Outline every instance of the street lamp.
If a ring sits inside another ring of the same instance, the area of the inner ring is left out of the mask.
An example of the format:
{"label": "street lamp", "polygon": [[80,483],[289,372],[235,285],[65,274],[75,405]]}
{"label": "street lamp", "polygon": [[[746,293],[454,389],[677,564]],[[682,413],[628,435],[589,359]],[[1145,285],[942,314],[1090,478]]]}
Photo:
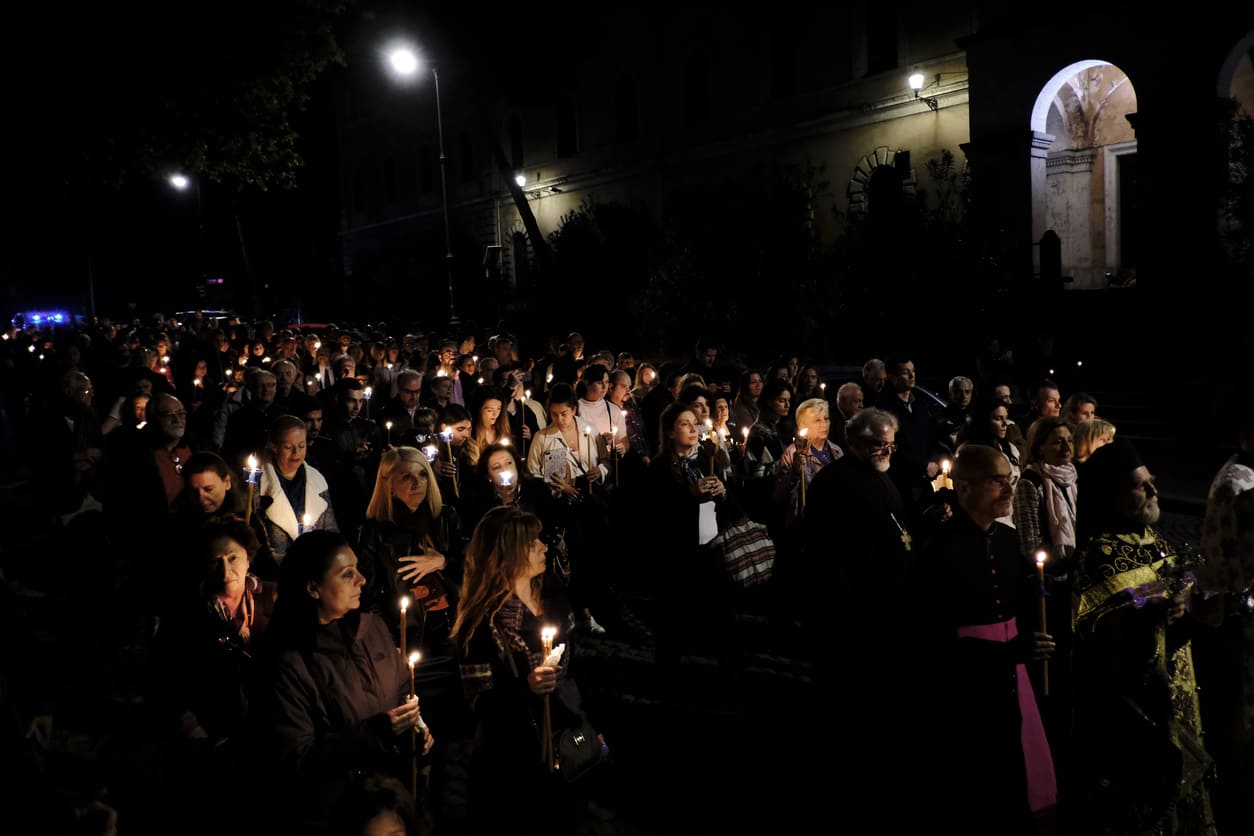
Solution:
{"label": "street lamp", "polygon": [[[451,248],[451,231],[449,217],[447,189],[447,164],[443,138],[442,117],[438,72],[435,66],[431,65],[431,73],[433,80],[436,106],[438,146],[441,180],[442,211],[446,254],[445,258],[447,274],[450,316],[450,326],[458,322],[455,310],[454,291],[453,254]],[[421,67],[421,62],[415,49],[406,45],[395,45],[387,50],[387,60],[393,74],[404,81],[418,77]]]}

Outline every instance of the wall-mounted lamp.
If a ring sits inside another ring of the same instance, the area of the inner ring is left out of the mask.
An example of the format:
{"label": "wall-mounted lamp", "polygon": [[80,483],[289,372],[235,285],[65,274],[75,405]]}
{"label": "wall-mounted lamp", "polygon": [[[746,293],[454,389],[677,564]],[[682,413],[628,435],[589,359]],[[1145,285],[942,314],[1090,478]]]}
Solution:
{"label": "wall-mounted lamp", "polygon": [[[925,75],[917,71],[908,76],[908,82],[910,87],[914,92],[916,99],[925,103],[934,112],[938,110],[938,102],[936,98],[921,95],[921,91],[925,85]],[[933,82],[934,83],[939,83],[939,74]]]}

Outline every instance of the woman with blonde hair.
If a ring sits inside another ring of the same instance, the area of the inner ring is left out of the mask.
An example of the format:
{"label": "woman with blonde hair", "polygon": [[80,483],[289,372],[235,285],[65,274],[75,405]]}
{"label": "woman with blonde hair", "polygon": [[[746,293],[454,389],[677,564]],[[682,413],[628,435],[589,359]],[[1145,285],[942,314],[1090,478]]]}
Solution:
{"label": "woman with blonde hair", "polygon": [[[826,400],[817,397],[805,400],[797,407],[795,418],[798,430],[793,443],[785,448],[781,457],[775,483],[775,501],[784,508],[784,524],[786,529],[791,529],[804,510],[801,501],[801,481],[803,474],[807,486],[821,470],[843,456],[844,451],[829,439],[831,424],[829,406]],[[797,456],[804,456],[802,465],[797,464]]]}
{"label": "woman with blonde hair", "polygon": [[1116,428],[1114,424],[1099,417],[1095,417],[1073,426],[1074,459],[1077,464],[1082,464],[1099,448],[1113,441],[1116,433]]}
{"label": "woman with blonde hair", "polygon": [[449,597],[458,587],[463,550],[460,520],[456,509],[445,505],[432,468],[421,450],[403,445],[386,451],[382,456],[372,495],[358,536],[357,549],[367,581],[363,605],[381,615],[399,640],[401,596],[409,597],[406,639],[408,646],[423,650],[426,659],[433,653],[450,657],[448,642],[453,604]]}
{"label": "woman with blonde hair", "polygon": [[[546,702],[552,730],[581,726],[584,717],[578,687],[570,675],[571,609],[555,586],[542,595],[547,549],[541,538],[541,519],[510,505],[489,509],[475,529],[470,541],[453,638],[461,659],[461,677],[477,725],[470,769],[468,830],[472,835],[520,830],[519,810],[542,809],[545,815],[522,833],[574,832],[573,785],[548,772],[541,759],[540,731]],[[546,664],[541,633],[545,628],[553,629],[552,647],[567,646],[556,664]]]}
{"label": "woman with blonde hair", "polygon": [[[361,606],[381,617],[397,644],[423,655],[417,671],[418,688],[424,694],[424,712],[436,727],[455,728],[464,720],[456,660],[450,637],[464,550],[461,523],[456,509],[443,503],[437,480],[425,455],[415,447],[401,446],[384,451],[356,547],[366,581]],[[445,752],[441,746],[433,754],[431,783],[436,786],[444,780]],[[404,641],[400,640],[401,598],[407,598]]]}

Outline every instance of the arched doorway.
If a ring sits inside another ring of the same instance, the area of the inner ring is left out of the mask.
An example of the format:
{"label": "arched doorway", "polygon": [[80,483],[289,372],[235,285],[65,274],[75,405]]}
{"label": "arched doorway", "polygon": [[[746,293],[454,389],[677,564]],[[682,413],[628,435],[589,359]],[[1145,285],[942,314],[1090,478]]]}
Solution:
{"label": "arched doorway", "polygon": [[1054,230],[1061,242],[1062,275],[1071,289],[1105,288],[1109,282],[1127,284],[1135,275],[1137,260],[1137,199],[1136,138],[1127,116],[1137,111],[1135,92],[1126,74],[1108,61],[1086,59],[1063,68],[1042,88],[1032,109],[1031,124],[1034,138],[1032,163],[1033,241],[1040,241],[1046,230]]}

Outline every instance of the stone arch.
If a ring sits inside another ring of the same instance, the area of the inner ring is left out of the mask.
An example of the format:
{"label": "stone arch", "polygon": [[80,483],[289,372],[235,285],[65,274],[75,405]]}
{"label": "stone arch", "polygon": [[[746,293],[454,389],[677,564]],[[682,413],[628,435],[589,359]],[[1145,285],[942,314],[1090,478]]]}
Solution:
{"label": "stone arch", "polygon": [[910,165],[909,154],[901,149],[892,150],[887,146],[879,146],[859,160],[847,185],[848,213],[850,220],[860,220],[868,214],[871,181],[878,169],[885,168],[895,172],[900,178],[902,195],[908,197],[915,196],[917,183],[913,169]]}
{"label": "stone arch", "polygon": [[[1113,63],[1099,59],[1086,59],[1069,64],[1055,73],[1039,91],[1031,111],[1032,147],[1031,156],[1033,241],[1039,242],[1048,229],[1057,233],[1062,245],[1062,275],[1075,290],[1105,287],[1109,276],[1123,276],[1136,269],[1136,137],[1127,116],[1137,111],[1135,90],[1127,74]],[[1040,253],[1036,252],[1036,264],[1040,267]]]}

